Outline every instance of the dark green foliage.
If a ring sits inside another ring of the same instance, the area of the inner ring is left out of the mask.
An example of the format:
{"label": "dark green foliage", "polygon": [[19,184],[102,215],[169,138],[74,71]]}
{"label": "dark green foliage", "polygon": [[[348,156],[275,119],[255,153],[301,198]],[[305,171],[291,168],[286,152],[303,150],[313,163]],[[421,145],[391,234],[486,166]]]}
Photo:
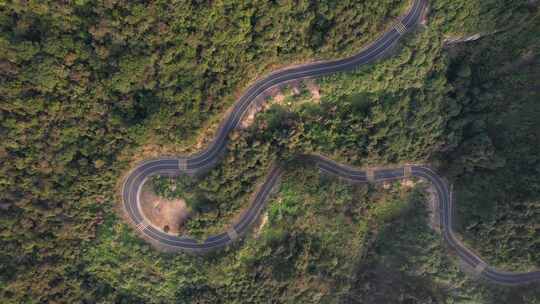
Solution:
{"label": "dark green foliage", "polygon": [[[96,238],[96,229],[112,211],[116,197],[114,188],[123,173],[135,147],[155,141],[189,144],[205,122],[233,102],[233,93],[251,80],[255,74],[267,71],[277,62],[284,63],[315,56],[330,57],[356,49],[378,33],[388,17],[400,14],[400,1],[388,0],[355,4],[345,1],[329,5],[322,3],[276,3],[265,1],[235,3],[196,1],[181,2],[159,1],[150,3],[109,1],[99,4],[88,1],[63,2],[47,1],[3,2],[0,6],[0,136],[0,191],[2,239],[1,268],[2,302],[78,302],[83,296],[90,300],[93,293],[109,292],[117,294],[106,299],[111,302],[136,301],[128,291],[120,292],[114,283],[100,283],[85,277],[84,269],[91,266],[81,263],[82,249]],[[234,198],[248,190],[237,187],[229,191]],[[206,184],[205,187],[219,191],[227,186]],[[246,179],[262,175],[262,171],[246,174]],[[359,7],[370,19],[355,13]],[[254,163],[245,168],[266,169]],[[221,204],[231,196],[220,199],[209,198]]]}
{"label": "dark green foliage", "polygon": [[351,292],[344,296],[344,303],[524,303],[538,303],[540,295],[534,286],[513,287],[495,286],[477,281],[470,275],[465,275],[449,253],[439,235],[428,225],[426,205],[420,188],[416,188],[406,199],[407,207],[401,209],[391,221],[383,222],[363,263],[357,270],[354,284]]}
{"label": "dark green foliage", "polygon": [[[268,222],[258,235],[220,253],[199,257],[158,253],[135,235],[116,213],[117,187],[137,149],[149,144],[193,147],[198,135],[212,125],[253,79],[281,65],[312,59],[341,57],[360,49],[404,10],[406,1],[341,1],[107,1],[102,4],[81,0],[70,2],[25,1],[0,3],[0,246],[0,302],[5,303],[267,303],[272,302],[313,303],[387,300],[374,297],[373,290],[400,290],[387,296],[390,301],[441,301],[493,303],[538,303],[537,288],[495,290],[464,281],[473,287],[461,288],[464,279],[433,232],[422,222],[424,213],[415,213],[421,199],[386,191],[319,179],[315,171],[291,166],[278,196],[267,206]],[[428,27],[409,35],[390,58],[357,71],[326,77],[318,82],[323,96],[319,104],[300,102],[310,98],[306,92],[260,114],[251,128],[234,133],[223,161],[204,177],[180,180],[174,193],[163,179],[157,191],[166,196],[186,196],[191,207],[199,211],[188,223],[188,232],[201,237],[224,229],[245,205],[275,159],[289,160],[299,153],[321,152],[354,164],[382,164],[405,161],[432,161],[443,166],[456,184],[461,232],[474,248],[495,265],[526,268],[538,266],[538,205],[540,186],[538,83],[538,9],[525,1],[463,1],[433,0]],[[474,43],[444,51],[444,37],[479,32],[493,34]],[[398,278],[387,284],[376,279],[388,272]]]}
{"label": "dark green foliage", "polygon": [[540,261],[537,224],[540,220],[540,175],[537,168],[540,163],[540,95],[538,89],[540,85],[540,39],[536,33],[540,30],[540,23],[538,17],[525,20],[513,29],[508,29],[492,37],[488,37],[473,45],[463,47],[458,56],[453,57],[448,74],[455,88],[453,97],[461,109],[459,115],[451,122],[451,126],[460,132],[464,139],[453,153],[448,155],[448,171],[455,176],[457,192],[459,227],[468,242],[491,262],[509,269],[528,269],[540,267]]}

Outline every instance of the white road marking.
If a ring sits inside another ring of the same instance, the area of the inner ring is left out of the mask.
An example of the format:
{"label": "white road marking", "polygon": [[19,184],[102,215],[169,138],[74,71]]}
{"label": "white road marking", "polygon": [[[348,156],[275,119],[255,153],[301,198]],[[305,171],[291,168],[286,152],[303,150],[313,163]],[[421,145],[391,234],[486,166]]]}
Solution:
{"label": "white road marking", "polygon": [[147,225],[144,221],[142,221],[136,225],[137,230],[141,231],[141,232],[148,227],[148,223]]}
{"label": "white road marking", "polygon": [[487,268],[487,264],[483,262],[480,262],[475,268],[474,270],[476,274],[480,274]]}
{"label": "white road marking", "polygon": [[406,165],[405,167],[404,165],[404,176],[407,177],[412,177],[412,167],[410,165]]}
{"label": "white road marking", "polygon": [[402,23],[400,19],[399,21],[395,23],[393,27],[397,30],[399,34],[403,35],[407,30],[407,29],[403,23]]}
{"label": "white road marking", "polygon": [[234,228],[231,228],[231,229],[227,231],[227,233],[230,239],[232,240],[236,240],[238,238],[238,234]]}
{"label": "white road marking", "polygon": [[366,174],[368,182],[374,182],[375,180],[375,173],[374,169],[369,168],[368,170],[367,168]]}
{"label": "white road marking", "polygon": [[184,159],[178,159],[178,166],[180,171],[186,171],[187,169],[187,161]]}

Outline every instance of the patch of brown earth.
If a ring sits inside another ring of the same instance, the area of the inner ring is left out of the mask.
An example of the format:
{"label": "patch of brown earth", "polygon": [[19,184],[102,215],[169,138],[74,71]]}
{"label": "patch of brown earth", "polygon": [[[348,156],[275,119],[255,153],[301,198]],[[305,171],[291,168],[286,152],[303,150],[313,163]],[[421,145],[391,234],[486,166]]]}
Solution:
{"label": "patch of brown earth", "polygon": [[153,226],[167,233],[174,234],[180,234],[184,223],[188,218],[190,214],[189,209],[183,199],[178,199],[170,200],[157,196],[150,185],[147,184],[143,186],[140,199],[142,213]]}
{"label": "patch of brown earth", "polygon": [[315,80],[309,79],[311,80],[306,80],[306,85],[311,94],[313,101],[317,103],[319,102],[321,97],[320,92],[320,88],[316,82]]}
{"label": "patch of brown earth", "polygon": [[273,96],[273,101],[278,104],[282,104],[285,99],[285,95],[280,91],[278,93]]}
{"label": "patch of brown earth", "polygon": [[258,103],[257,104],[251,105],[242,119],[240,123],[240,127],[241,129],[245,129],[252,125],[255,120],[255,115],[262,110],[263,106]]}
{"label": "patch of brown earth", "polygon": [[401,187],[405,188],[409,188],[409,189],[414,187],[415,185],[415,184],[414,180],[410,179],[404,179],[402,180],[401,181]]}
{"label": "patch of brown earth", "polygon": [[300,81],[296,81],[292,83],[291,82],[291,86],[292,94],[295,95],[295,96],[300,94],[301,93],[300,86]]}
{"label": "patch of brown earth", "polygon": [[255,233],[254,231],[255,238],[258,238],[260,236],[261,232],[264,227],[268,222],[268,215],[266,211],[260,218],[258,225],[255,228]]}
{"label": "patch of brown earth", "polygon": [[426,191],[428,195],[427,204],[428,204],[429,218],[429,224],[431,228],[438,232],[440,232],[440,209],[438,200],[435,187],[434,186],[430,184]]}

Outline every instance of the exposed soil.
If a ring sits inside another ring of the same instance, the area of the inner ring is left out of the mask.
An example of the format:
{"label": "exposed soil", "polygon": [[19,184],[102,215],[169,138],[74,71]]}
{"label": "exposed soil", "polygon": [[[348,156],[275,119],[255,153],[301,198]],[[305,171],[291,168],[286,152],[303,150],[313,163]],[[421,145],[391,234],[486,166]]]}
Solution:
{"label": "exposed soil", "polygon": [[401,181],[401,186],[404,188],[409,188],[409,189],[414,187],[416,183],[415,184],[414,180],[410,179],[404,179],[402,180]]}
{"label": "exposed soil", "polygon": [[255,120],[255,115],[263,109],[265,107],[261,104],[257,103],[258,104],[251,105],[240,123],[240,128],[245,129],[252,125]]}
{"label": "exposed soil", "polygon": [[436,191],[433,185],[429,185],[429,186],[426,190],[426,191],[428,195],[428,201],[427,199],[429,214],[429,224],[432,229],[438,232],[440,232],[440,212],[439,203],[437,197]]}
{"label": "exposed soil", "polygon": [[268,222],[268,214],[266,213],[264,213],[260,218],[259,222],[255,229],[255,238],[257,238],[259,237],[261,232],[264,227]]}
{"label": "exposed soil", "polygon": [[306,83],[306,85],[311,94],[313,101],[317,103],[320,101],[321,96],[320,92],[320,88],[316,81],[312,80],[307,80]]}
{"label": "exposed soil", "polygon": [[188,207],[183,199],[178,199],[170,200],[157,196],[152,189],[151,185],[145,184],[141,192],[141,208],[144,215],[153,226],[167,233],[174,234],[179,234],[182,230],[183,224],[188,218],[190,213]]}
{"label": "exposed soil", "polygon": [[285,99],[285,95],[280,91],[275,95],[274,94],[273,100],[274,98],[275,103],[280,104],[282,104]]}

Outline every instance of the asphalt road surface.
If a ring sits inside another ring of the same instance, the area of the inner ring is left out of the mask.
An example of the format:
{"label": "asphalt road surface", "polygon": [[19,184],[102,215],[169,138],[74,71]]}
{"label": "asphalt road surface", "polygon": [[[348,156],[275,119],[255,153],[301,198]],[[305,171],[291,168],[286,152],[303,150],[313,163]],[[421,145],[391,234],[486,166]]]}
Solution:
{"label": "asphalt road surface", "polygon": [[[422,16],[427,4],[427,0],[414,0],[411,8],[404,16],[400,17],[393,27],[368,46],[353,56],[343,59],[313,63],[279,70],[254,83],[233,106],[219,127],[216,135],[207,148],[194,155],[153,159],[141,163],[131,171],[124,181],[122,192],[124,209],[137,229],[150,241],[170,249],[199,253],[222,248],[244,235],[263,209],[272,189],[278,182],[282,172],[280,166],[274,166],[269,173],[263,185],[259,188],[251,205],[238,222],[227,231],[208,238],[203,242],[166,233],[152,225],[142,214],[139,199],[142,186],[148,178],[154,175],[164,175],[197,174],[207,170],[217,163],[225,150],[230,132],[237,127],[249,107],[268,89],[295,80],[317,77],[343,71],[351,70],[375,61],[388,51],[403,35],[417,24]],[[321,156],[312,156],[302,157],[316,164],[321,171],[357,182],[376,182],[414,177],[422,178],[430,182],[436,191],[440,213],[442,235],[447,243],[466,265],[478,275],[492,282],[503,284],[517,284],[528,283],[540,279],[540,271],[521,273],[514,273],[498,271],[488,265],[476,254],[455,237],[452,225],[453,203],[448,186],[444,180],[428,167],[416,165],[391,169],[372,170],[368,172],[335,162]]]}

